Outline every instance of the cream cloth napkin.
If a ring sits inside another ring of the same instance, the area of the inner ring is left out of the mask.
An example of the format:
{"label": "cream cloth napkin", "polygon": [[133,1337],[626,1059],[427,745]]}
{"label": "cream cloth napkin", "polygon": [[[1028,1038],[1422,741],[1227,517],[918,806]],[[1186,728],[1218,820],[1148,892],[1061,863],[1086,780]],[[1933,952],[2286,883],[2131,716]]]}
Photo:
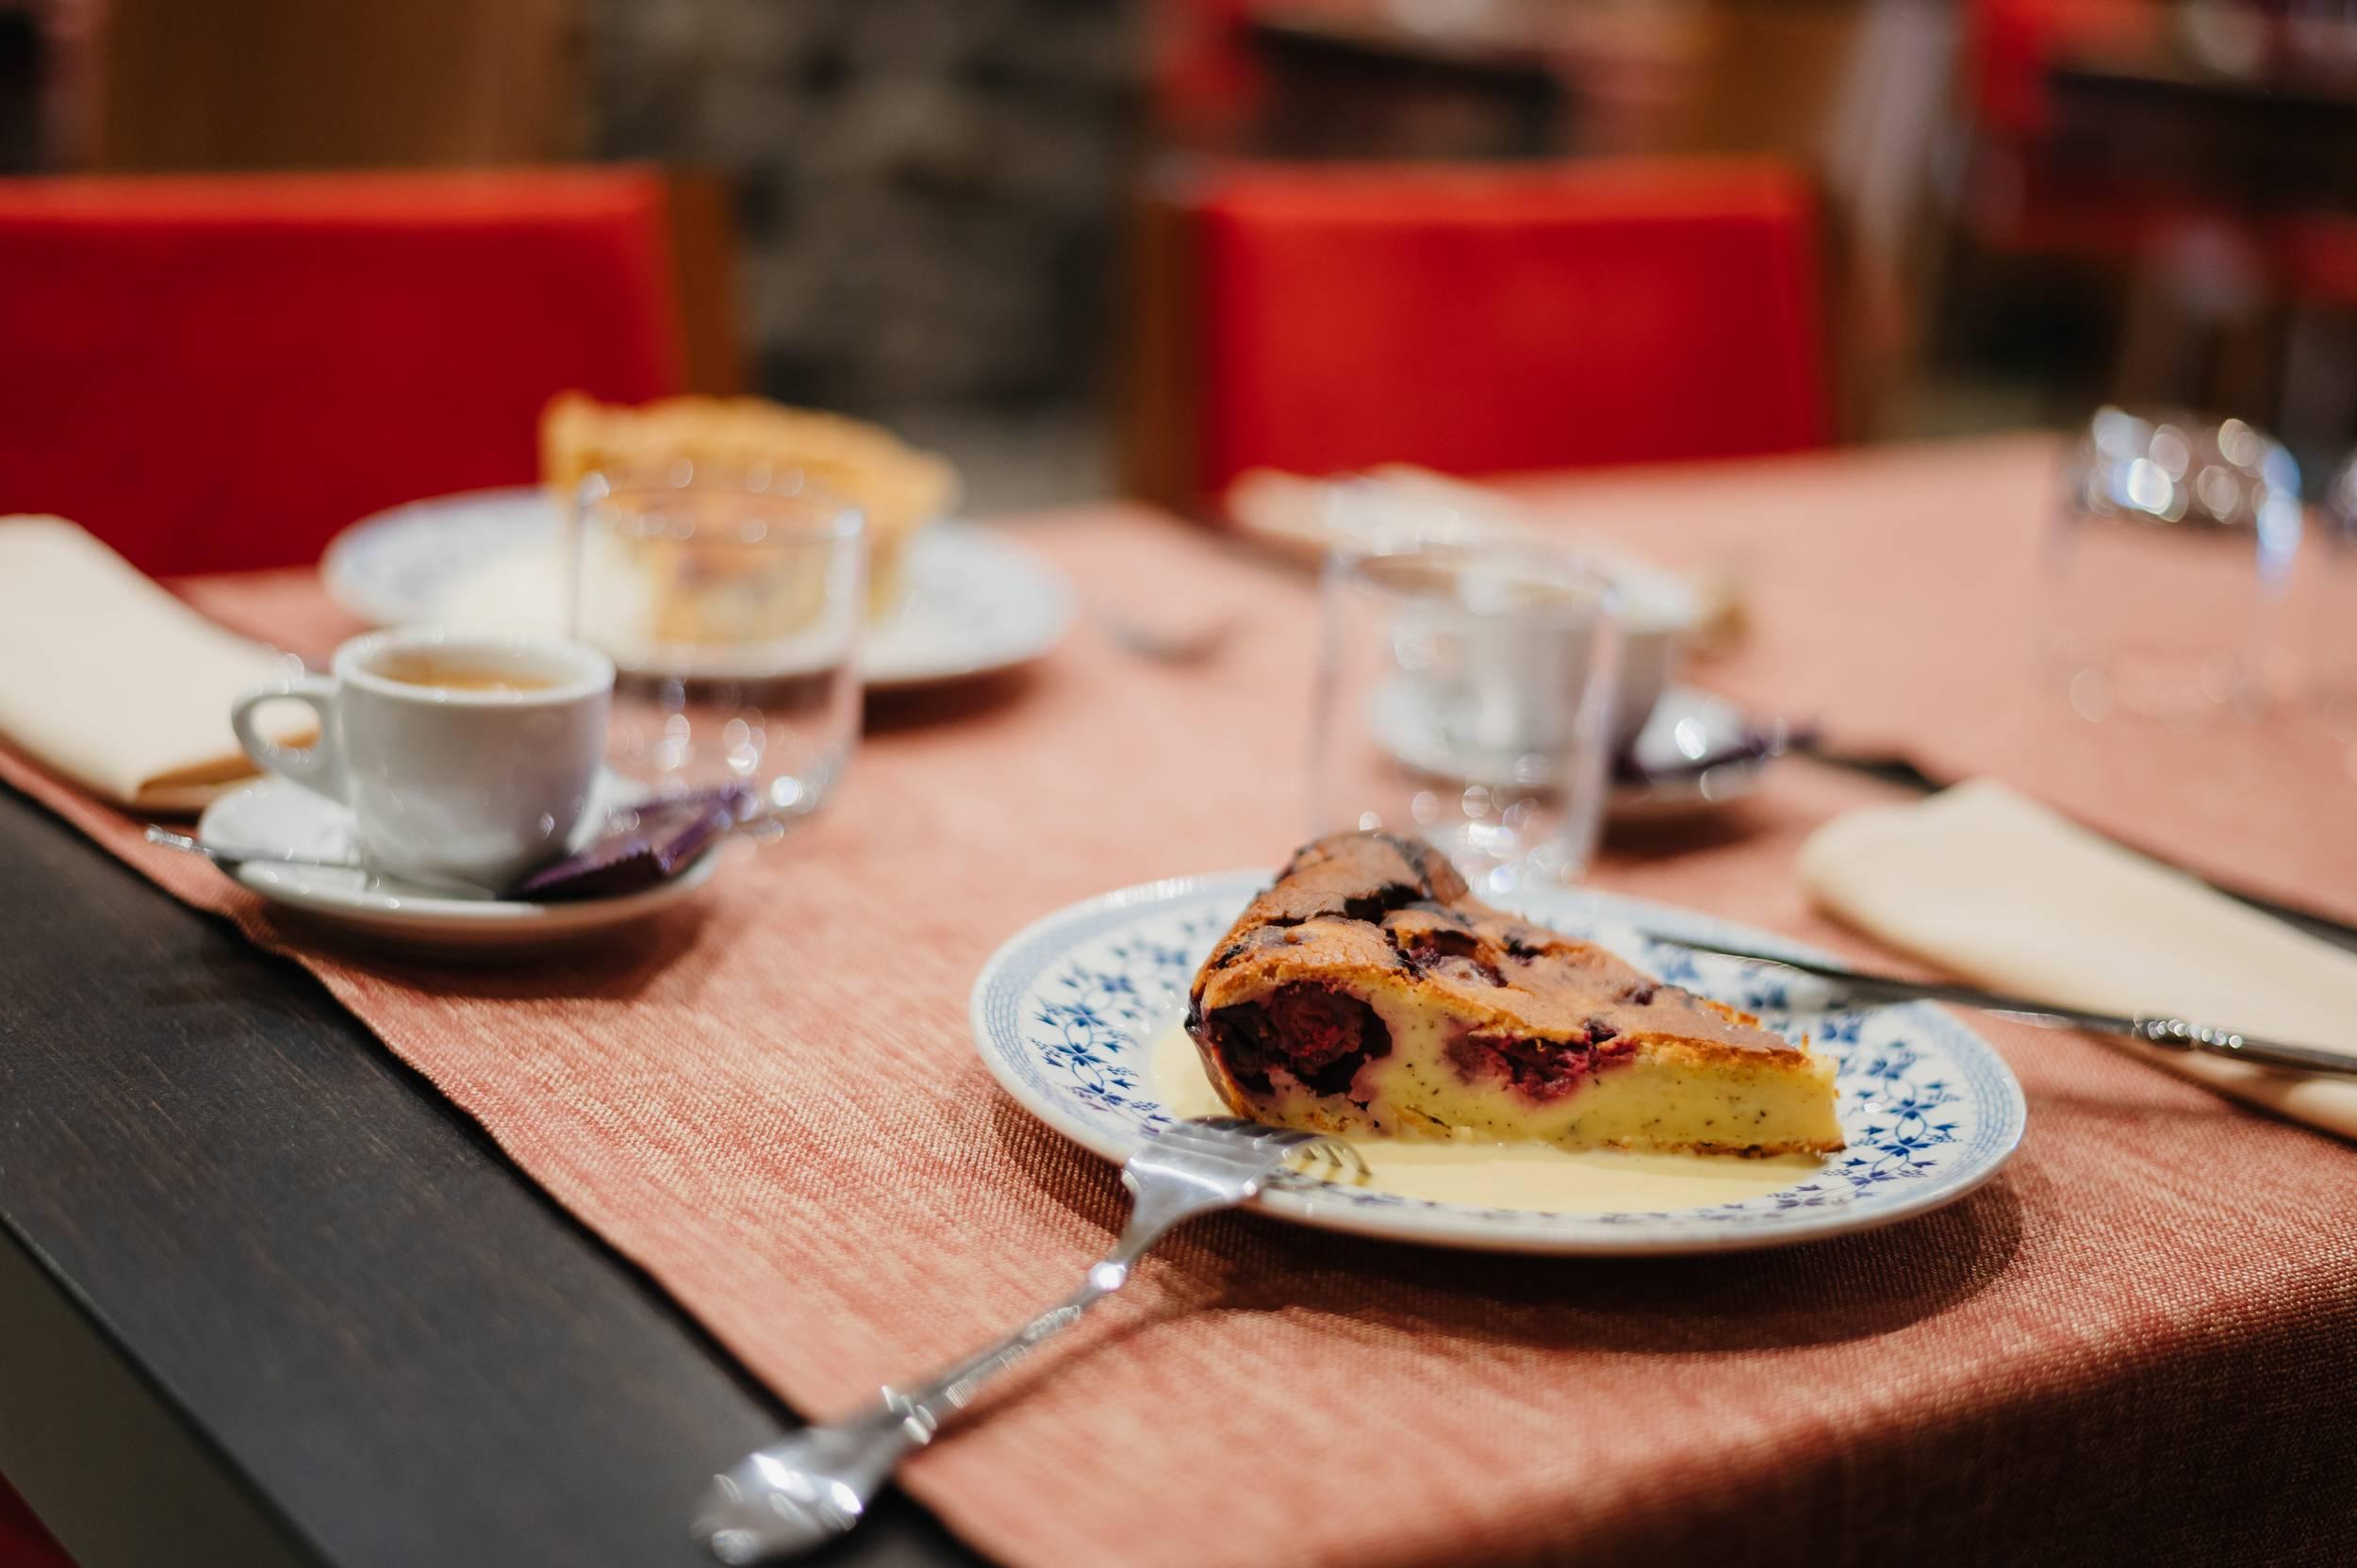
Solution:
{"label": "cream cloth napkin", "polygon": [[[2253,1035],[2349,1051],[2357,1060],[2357,956],[2291,928],[2071,822],[2000,784],[1977,780],[1918,803],[1845,813],[1810,836],[1798,859],[1804,887],[1827,912],[1887,943],[1973,982],[2026,997],[2111,1013],[2174,1015]],[[2357,1138],[2357,1080],[2279,1073],[2209,1056],[2174,1052],[2120,1039],[2118,1044],[2228,1094],[2347,1137]]]}
{"label": "cream cloth napkin", "polygon": [[[0,736],[54,771],[118,804],[158,813],[192,812],[255,771],[232,734],[227,712],[235,696],[291,671],[290,662],[222,628],[149,580],[78,525],[52,516],[0,517]],[[308,719],[276,722],[266,712],[264,729],[288,743],[306,739],[312,727]]]}

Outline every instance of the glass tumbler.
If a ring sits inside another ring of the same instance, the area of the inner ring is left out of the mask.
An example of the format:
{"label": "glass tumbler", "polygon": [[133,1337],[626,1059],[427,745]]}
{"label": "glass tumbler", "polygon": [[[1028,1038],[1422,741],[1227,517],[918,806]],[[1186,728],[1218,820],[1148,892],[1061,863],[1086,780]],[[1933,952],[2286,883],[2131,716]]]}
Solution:
{"label": "glass tumbler", "polygon": [[1533,542],[1397,536],[1338,549],[1329,555],[1322,583],[1322,644],[1312,727],[1310,790],[1313,834],[1376,828],[1419,834],[1448,853],[1476,890],[1494,894],[1572,881],[1584,870],[1595,842],[1607,793],[1619,650],[1617,593],[1608,577],[1575,554]]}
{"label": "glass tumbler", "polygon": [[2297,463],[2281,444],[2241,420],[2206,421],[2184,415],[2141,415],[2108,406],[2098,413],[2066,457],[2045,554],[2045,621],[2048,656],[2078,713],[2093,720],[2122,713],[2186,728],[2223,715],[2254,716],[2266,700],[2271,638],[2303,527]]}
{"label": "glass tumbler", "polygon": [[2308,685],[2337,735],[2357,743],[2357,453],[2342,460],[2326,489],[2316,564],[2320,625],[2309,652]]}
{"label": "glass tumbler", "polygon": [[719,473],[684,463],[656,474],[593,474],[580,488],[570,560],[573,635],[610,655],[617,669],[608,765],[663,795],[736,784],[757,796],[756,813],[782,819],[806,814],[825,800],[842,775],[856,743],[862,705],[855,656],[865,611],[864,520],[856,507],[808,484],[799,472]]}

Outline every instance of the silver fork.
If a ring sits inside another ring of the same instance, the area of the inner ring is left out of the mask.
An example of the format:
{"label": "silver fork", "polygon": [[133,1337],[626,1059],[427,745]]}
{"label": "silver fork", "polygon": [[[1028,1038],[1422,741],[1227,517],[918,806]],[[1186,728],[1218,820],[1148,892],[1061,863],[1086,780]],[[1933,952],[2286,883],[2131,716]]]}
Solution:
{"label": "silver fork", "polygon": [[1227,1117],[1178,1122],[1150,1136],[1125,1165],[1122,1179],[1135,1201],[1117,1244],[1078,1290],[999,1341],[908,1392],[885,1387],[877,1405],[840,1423],[805,1428],[750,1455],[713,1481],[690,1526],[693,1537],[722,1563],[742,1564],[804,1553],[853,1529],[905,1455],[927,1444],[972,1404],[986,1381],[1080,1318],[1087,1309],[1126,1283],[1139,1259],[1171,1229],[1189,1217],[1246,1203],[1294,1151],[1306,1149],[1366,1171],[1358,1151],[1338,1140]]}

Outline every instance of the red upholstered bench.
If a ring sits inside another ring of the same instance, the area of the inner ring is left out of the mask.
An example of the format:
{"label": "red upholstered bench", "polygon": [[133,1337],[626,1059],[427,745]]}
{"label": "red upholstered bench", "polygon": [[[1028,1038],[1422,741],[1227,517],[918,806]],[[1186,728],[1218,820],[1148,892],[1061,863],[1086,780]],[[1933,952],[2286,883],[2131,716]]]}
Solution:
{"label": "red upholstered bench", "polygon": [[336,530],[370,511],[422,495],[534,479],[537,411],[552,392],[575,386],[612,399],[642,399],[681,389],[684,353],[662,173],[641,168],[463,173],[0,180],[0,511],[56,511],[84,523],[151,573],[192,572],[307,563]]}

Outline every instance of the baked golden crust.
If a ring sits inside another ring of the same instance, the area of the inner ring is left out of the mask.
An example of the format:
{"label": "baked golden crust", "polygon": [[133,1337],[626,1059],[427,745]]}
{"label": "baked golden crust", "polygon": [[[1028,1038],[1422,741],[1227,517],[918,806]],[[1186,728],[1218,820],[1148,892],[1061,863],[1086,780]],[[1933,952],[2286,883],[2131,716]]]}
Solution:
{"label": "baked golden crust", "polygon": [[542,482],[569,493],[592,472],[660,470],[683,459],[740,471],[757,469],[798,470],[863,509],[869,546],[871,605],[880,611],[898,599],[905,541],[918,527],[946,514],[958,499],[958,475],[946,460],[912,448],[880,426],[831,413],[790,407],[759,398],[673,397],[637,405],[607,404],[576,390],[553,397],[541,416],[540,436]]}
{"label": "baked golden crust", "polygon": [[1446,859],[1419,842],[1374,833],[1325,838],[1304,849],[1232,926],[1197,977],[1193,996],[1197,1011],[1210,1011],[1293,981],[1375,982],[1440,993],[1460,1012],[1497,1028],[1546,1038],[1586,1038],[1599,1020],[1622,1039],[1657,1039],[1703,1053],[1799,1054],[1802,1048],[1758,1027],[1757,1017],[1655,980],[1601,947],[1517,920],[1476,901]]}
{"label": "baked golden crust", "polygon": [[[1536,1123],[1578,1132],[1561,1100],[1600,1075],[1642,1062],[1647,1083],[1666,1083],[1678,1073],[1716,1075],[1720,1098],[1708,1131],[1689,1135],[1664,1112],[1626,1137],[1588,1129],[1592,1141],[1749,1152],[1838,1148],[1829,1063],[1759,1026],[1757,1017],[1656,980],[1601,947],[1518,920],[1476,900],[1445,858],[1416,839],[1365,833],[1335,835],[1306,846],[1215,945],[1191,989],[1188,1026],[1221,1098],[1241,1114],[1324,1130],[1451,1131],[1433,1108],[1513,1090],[1545,1112]],[[1760,1134],[1725,1129],[1730,1084],[1762,1112]],[[1807,1131],[1776,1134],[1769,1124],[1797,1106]],[[1483,1124],[1495,1128],[1516,1118],[1504,1100]]]}

